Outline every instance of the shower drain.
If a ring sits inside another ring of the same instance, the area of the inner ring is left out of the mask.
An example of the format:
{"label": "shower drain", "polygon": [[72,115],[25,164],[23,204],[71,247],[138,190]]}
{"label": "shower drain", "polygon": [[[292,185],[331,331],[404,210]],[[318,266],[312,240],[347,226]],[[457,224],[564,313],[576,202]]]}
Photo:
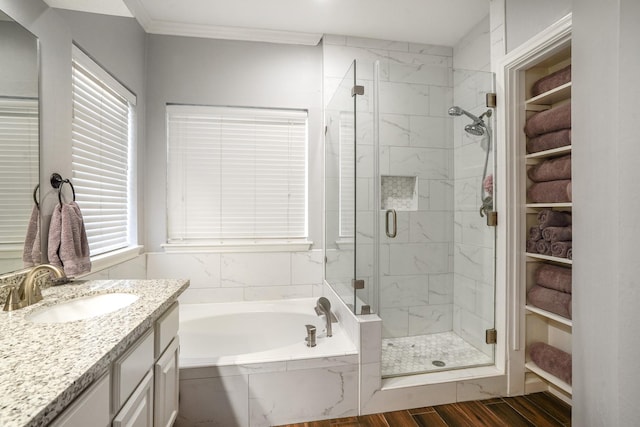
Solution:
{"label": "shower drain", "polygon": [[436,360],[432,362],[433,365],[437,367],[444,367],[446,365],[445,362],[438,360]]}

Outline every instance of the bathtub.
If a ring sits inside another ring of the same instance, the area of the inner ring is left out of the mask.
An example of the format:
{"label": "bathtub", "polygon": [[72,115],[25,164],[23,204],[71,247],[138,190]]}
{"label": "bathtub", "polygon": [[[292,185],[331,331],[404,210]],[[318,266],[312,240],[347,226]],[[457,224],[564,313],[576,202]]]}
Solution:
{"label": "bathtub", "polygon": [[[332,323],[332,337],[326,337],[324,318],[315,314],[316,297],[283,301],[195,304],[180,304],[180,410],[176,426],[209,423],[216,425],[249,427],[266,426],[357,415],[358,357],[356,347],[339,323]],[[305,340],[307,323],[317,327],[316,347],[307,347]]]}

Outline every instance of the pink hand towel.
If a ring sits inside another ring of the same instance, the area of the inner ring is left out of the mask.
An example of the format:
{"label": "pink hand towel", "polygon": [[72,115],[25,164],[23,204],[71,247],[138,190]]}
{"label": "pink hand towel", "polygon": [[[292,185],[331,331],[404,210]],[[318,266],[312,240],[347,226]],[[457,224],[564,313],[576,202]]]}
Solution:
{"label": "pink hand towel", "polygon": [[572,269],[570,268],[544,263],[539,266],[535,272],[535,283],[540,286],[566,293],[572,293]]}
{"label": "pink hand towel", "polygon": [[63,267],[65,274],[69,277],[74,277],[91,271],[91,266],[88,242],[81,212],[79,207],[75,201],[55,208],[52,218],[49,235],[49,259],[51,263]]}
{"label": "pink hand towel", "polygon": [[571,129],[565,129],[547,133],[531,138],[528,138],[526,145],[528,153],[534,153],[553,149],[570,145],[572,145],[571,133]]}
{"label": "pink hand towel", "polygon": [[560,130],[571,128],[571,102],[560,106],[539,112],[530,117],[526,122],[524,130],[525,134],[530,138],[543,134]]}
{"label": "pink hand towel", "polygon": [[40,212],[38,206],[34,204],[27,229],[23,251],[23,257],[24,267],[32,267],[41,263],[41,249],[40,226]]}
{"label": "pink hand towel", "polygon": [[529,354],[532,361],[538,365],[542,369],[554,375],[569,384],[572,384],[572,361],[571,354],[565,352],[557,348],[542,342],[531,343],[529,347]]}
{"label": "pink hand towel", "polygon": [[531,96],[534,97],[567,83],[571,81],[571,64],[561,69],[537,80],[532,86],[531,91]]}
{"label": "pink hand towel", "polygon": [[535,182],[540,182],[558,180],[571,179],[571,155],[566,155],[564,156],[546,160],[536,165],[531,167],[527,170],[527,174],[530,179]]}

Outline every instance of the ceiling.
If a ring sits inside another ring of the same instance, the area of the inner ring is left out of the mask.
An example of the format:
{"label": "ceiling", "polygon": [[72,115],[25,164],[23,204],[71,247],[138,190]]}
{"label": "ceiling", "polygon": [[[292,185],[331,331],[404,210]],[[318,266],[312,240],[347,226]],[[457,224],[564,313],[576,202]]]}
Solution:
{"label": "ceiling", "polygon": [[453,46],[470,30],[489,13],[489,0],[225,0],[43,0],[52,7],[121,16],[134,16],[149,33],[288,43],[317,44],[322,34],[333,34],[430,44]]}

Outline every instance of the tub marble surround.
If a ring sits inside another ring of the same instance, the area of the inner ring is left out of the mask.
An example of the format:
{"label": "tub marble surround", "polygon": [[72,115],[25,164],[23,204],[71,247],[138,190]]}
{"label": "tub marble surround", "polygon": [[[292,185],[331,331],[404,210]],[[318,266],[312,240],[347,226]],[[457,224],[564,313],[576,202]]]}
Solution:
{"label": "tub marble surround", "polygon": [[[180,363],[180,409],[175,426],[208,425],[258,427],[358,415],[359,357],[352,339],[354,322],[348,324],[349,330],[345,330],[340,319],[344,319],[343,305],[331,308],[340,321],[334,324],[334,335],[330,338],[323,336],[321,322],[316,324],[319,334],[316,347],[310,348],[305,345],[304,318],[291,317],[292,321],[300,321],[300,333],[295,335],[293,344],[254,353],[205,358],[197,354],[201,349],[195,341],[189,341],[189,324],[205,313],[213,313],[222,319],[233,314],[238,320],[246,315],[267,313],[299,315],[304,312],[319,320],[314,311],[315,299],[299,299],[299,300],[210,304],[181,304],[181,333],[184,337]],[[216,339],[214,335],[212,341],[215,347]]]}
{"label": "tub marble surround", "polygon": [[[47,425],[93,381],[99,377],[120,354],[149,328],[153,323],[178,297],[190,285],[188,280],[92,280],[75,282],[42,290],[43,300],[37,304],[10,312],[0,312],[0,402],[0,425],[6,427]],[[132,293],[140,298],[125,308],[100,316],[74,322],[37,324],[28,321],[27,316],[46,307],[79,297],[114,292]]]}

